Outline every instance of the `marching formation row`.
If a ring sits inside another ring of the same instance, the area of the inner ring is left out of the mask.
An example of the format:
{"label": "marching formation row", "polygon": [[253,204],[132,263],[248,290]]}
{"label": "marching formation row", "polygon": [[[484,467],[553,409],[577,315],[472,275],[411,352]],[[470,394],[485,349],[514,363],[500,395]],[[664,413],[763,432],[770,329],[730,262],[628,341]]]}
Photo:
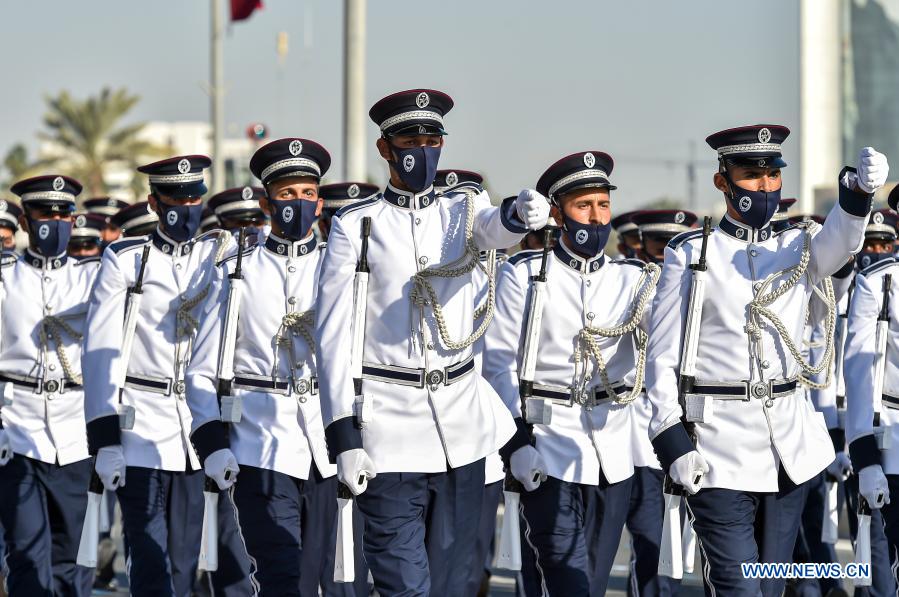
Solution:
{"label": "marching formation row", "polygon": [[[899,482],[899,451],[890,450],[899,401],[899,320],[893,324],[896,212],[872,209],[873,195],[888,179],[887,157],[868,147],[839,176],[839,198],[827,217],[789,217],[790,199],[781,199],[784,126],[756,125],[720,131],[706,139],[720,161],[713,180],[728,208],[719,223],[680,210],[648,210],[613,216],[612,157],[603,151],[580,151],[554,162],[531,188],[493,205],[474,172],[437,170],[452,99],[437,90],[417,89],[385,97],[369,113],[382,132],[376,146],[391,175],[386,189],[359,182],[319,185],[330,165],[330,154],[314,140],[287,137],[259,148],[249,167],[262,186],[225,190],[204,204],[206,156],[178,156],[141,167],[150,184],[149,201],[131,206],[108,198],[84,201],[87,214],[74,214],[79,182],[57,174],[27,179],[12,186],[22,206],[0,202],[0,241],[12,249],[12,228],[21,227],[30,240],[23,253],[4,252],[0,268],[0,512],[10,595],[91,594],[104,499],[121,507],[131,594],[190,596],[198,567],[207,572],[217,595],[368,595],[373,588],[381,595],[478,595],[492,564],[519,571],[520,590],[527,595],[602,595],[625,525],[632,536],[631,595],[671,595],[698,548],[707,595],[781,595],[786,580],[745,578],[740,564],[755,562],[834,562],[839,487],[844,487],[860,560],[873,563],[867,583],[877,595],[896,591],[899,513],[888,497]],[[492,545],[499,500],[506,501],[499,543]],[[812,582],[820,595],[840,588],[838,579]],[[605,252],[613,228],[620,256]]]}

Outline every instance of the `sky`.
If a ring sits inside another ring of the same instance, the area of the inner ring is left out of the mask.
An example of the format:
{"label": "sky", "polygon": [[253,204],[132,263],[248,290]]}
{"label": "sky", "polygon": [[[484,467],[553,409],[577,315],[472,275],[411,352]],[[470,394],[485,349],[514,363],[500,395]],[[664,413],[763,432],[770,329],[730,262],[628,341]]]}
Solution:
{"label": "sky", "polygon": [[[728,0],[368,0],[366,105],[400,89],[427,87],[443,90],[457,103],[445,120],[449,135],[439,166],[482,172],[493,194],[506,197],[534,184],[546,167],[565,155],[582,150],[606,151],[615,159],[613,210],[621,212],[666,196],[702,209],[722,200],[712,184],[716,156],[703,139],[717,130],[752,123],[779,123],[796,130],[799,119],[798,0],[757,0],[751,3]],[[208,120],[210,0],[31,0],[9,4],[0,23],[0,53],[6,86],[0,102],[0,156],[18,141],[35,150],[46,96],[67,90],[80,99],[105,87],[124,87],[142,97],[128,121]],[[249,123],[265,122],[272,138],[296,136],[314,139],[329,149],[334,159],[330,181],[339,180],[342,164],[342,0],[264,0],[265,7],[246,21],[228,25],[225,38],[226,136],[241,136]],[[387,169],[374,150],[377,127],[368,123],[369,176],[382,183]],[[686,173],[692,143],[697,161],[697,195],[689,202]],[[289,35],[289,51],[283,67],[277,60],[276,37],[281,30]],[[797,192],[798,168],[786,168],[783,197]],[[798,166],[797,134],[783,145],[787,162]]]}

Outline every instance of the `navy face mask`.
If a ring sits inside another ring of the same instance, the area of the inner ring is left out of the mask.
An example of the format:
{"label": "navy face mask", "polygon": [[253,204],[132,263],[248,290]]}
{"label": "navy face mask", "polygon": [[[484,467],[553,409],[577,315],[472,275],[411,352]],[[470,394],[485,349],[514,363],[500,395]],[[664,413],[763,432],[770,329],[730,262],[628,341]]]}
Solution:
{"label": "navy face mask", "polygon": [[167,235],[177,242],[185,242],[191,239],[196,233],[200,226],[203,208],[202,204],[192,205],[167,205],[157,199],[157,209],[160,220],[163,224],[163,229]]}
{"label": "navy face mask", "polygon": [[440,155],[442,148],[425,146],[410,148],[399,148],[391,144],[390,146],[396,157],[396,161],[390,162],[396,172],[405,185],[413,192],[417,193],[423,191],[432,185],[435,178]]}
{"label": "navy face mask", "polygon": [[570,243],[572,249],[578,253],[590,258],[592,258],[602,252],[608,240],[611,230],[611,222],[603,225],[583,224],[576,221],[563,214],[563,230]]}
{"label": "navy face mask", "polygon": [[781,190],[769,192],[759,191],[751,191],[738,186],[730,180],[729,175],[725,174],[726,179],[731,190],[731,194],[728,198],[729,203],[734,207],[743,223],[753,228],[758,229],[764,228],[777,210],[781,195]]}
{"label": "navy face mask", "polygon": [[273,223],[277,223],[285,240],[298,241],[305,238],[316,218],[315,214],[318,202],[302,199],[295,199],[291,200],[273,200],[269,202],[273,209],[272,219]]}
{"label": "navy face mask", "polygon": [[878,253],[870,251],[860,251],[856,257],[856,264],[859,271],[868,267],[873,264],[883,260],[892,258],[894,255],[891,253]]}
{"label": "navy face mask", "polygon": [[70,239],[73,223],[61,220],[35,220],[29,219],[29,223],[35,243],[35,250],[41,255],[45,257],[54,257],[60,255],[65,252]]}

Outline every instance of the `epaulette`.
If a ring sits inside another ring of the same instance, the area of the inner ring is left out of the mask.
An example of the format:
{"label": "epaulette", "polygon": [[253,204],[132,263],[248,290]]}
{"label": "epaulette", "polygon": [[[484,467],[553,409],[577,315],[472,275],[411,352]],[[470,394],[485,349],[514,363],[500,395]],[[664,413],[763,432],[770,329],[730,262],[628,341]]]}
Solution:
{"label": "epaulette", "polygon": [[342,208],[336,212],[334,217],[341,217],[354,211],[370,205],[372,205],[380,200],[380,193],[377,197],[363,200],[359,202],[348,205]]}
{"label": "epaulette", "polygon": [[109,246],[109,249],[113,251],[117,255],[128,249],[140,246],[146,243],[150,240],[149,236],[143,236],[139,237],[127,238],[112,242]]}
{"label": "epaulette", "polygon": [[196,242],[217,241],[220,237],[225,238],[229,237],[233,237],[229,231],[218,229],[211,229],[193,238],[192,241]]}
{"label": "epaulette", "polygon": [[542,250],[523,250],[516,253],[507,259],[507,263],[515,266],[527,260],[540,257],[542,253]]}
{"label": "epaulette", "polygon": [[685,242],[702,236],[703,231],[700,229],[686,231],[679,234],[670,239],[667,246],[672,249],[679,249]]}
{"label": "epaulette", "polygon": [[90,263],[98,263],[102,260],[100,256],[96,256],[92,257],[88,257],[78,260],[76,260],[75,265],[78,266]]}
{"label": "epaulette", "polygon": [[799,227],[796,223],[792,223],[794,224],[791,224],[785,228],[779,231],[774,233],[774,236],[779,236],[789,231],[799,229]]}
{"label": "epaulette", "polygon": [[8,252],[4,251],[0,257],[0,266],[5,267],[13,265],[18,259],[18,255],[13,252]]}
{"label": "epaulette", "polygon": [[[225,257],[217,263],[218,266],[222,266],[231,261],[236,259],[239,252],[235,250],[232,254]],[[242,255],[246,256],[253,252],[256,249],[257,245],[254,245],[249,247],[245,247],[242,251]]]}
{"label": "epaulette", "polygon": [[612,263],[624,265],[629,265],[637,267],[641,269],[645,268],[646,262],[636,258],[626,258],[612,261]]}
{"label": "epaulette", "polygon": [[462,189],[467,188],[473,190],[477,194],[483,193],[484,189],[481,184],[470,181],[468,182],[463,182],[451,187],[449,187],[442,192],[441,195],[448,195],[452,193],[463,192]]}
{"label": "epaulette", "polygon": [[871,274],[886,268],[897,263],[896,257],[891,256],[890,257],[876,262],[861,270],[858,274],[866,277]]}

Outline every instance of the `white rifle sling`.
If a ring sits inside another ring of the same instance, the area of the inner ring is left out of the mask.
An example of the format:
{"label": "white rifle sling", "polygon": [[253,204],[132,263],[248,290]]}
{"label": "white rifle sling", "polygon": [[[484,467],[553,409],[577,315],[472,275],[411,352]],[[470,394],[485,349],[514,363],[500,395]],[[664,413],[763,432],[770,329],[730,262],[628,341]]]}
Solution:
{"label": "white rifle sling", "polygon": [[822,543],[832,544],[836,544],[838,537],[838,527],[839,511],[838,502],[839,484],[834,480],[827,479],[825,483],[826,488],[823,515],[821,539]]}
{"label": "white rifle sling", "polygon": [[369,272],[356,272],[354,282],[354,294],[352,328],[351,361],[351,375],[353,379],[362,379],[362,368],[364,339],[366,324],[367,299],[369,276]]}
{"label": "white rifle sling", "polygon": [[684,573],[690,574],[694,572],[696,542],[697,538],[696,533],[689,519],[686,519],[684,523],[682,537],[683,569]]}
{"label": "white rifle sling", "polygon": [[353,499],[338,497],[337,538],[333,581],[341,583],[353,582],[355,578],[355,570],[353,524]]}
{"label": "white rifle sling", "polygon": [[[871,511],[860,495],[857,521],[857,534],[855,556],[855,563],[861,565],[867,565],[870,572],[871,558]],[[871,586],[871,579],[870,574],[866,577],[860,576],[854,580],[854,586]]]}
{"label": "white rifle sling", "polygon": [[891,434],[888,426],[884,425],[881,419],[882,405],[882,396],[884,384],[890,321],[889,312],[889,300],[892,277],[889,273],[883,277],[883,296],[880,313],[876,324],[875,345],[874,378],[873,383],[874,393],[873,398],[874,432],[878,447],[882,450],[888,450],[891,446]]}
{"label": "white rifle sling", "polygon": [[521,558],[520,529],[519,513],[520,493],[515,491],[504,490],[504,507],[500,539],[496,552],[495,567],[515,571],[521,570],[522,563]]}
{"label": "white rifle sling", "polygon": [[87,506],[78,550],[76,560],[77,565],[92,568],[96,567],[98,558],[98,549],[100,525],[100,514],[102,499],[102,494],[88,492]]}
{"label": "white rifle sling", "polygon": [[229,287],[226,316],[222,333],[221,347],[217,369],[218,380],[233,380],[234,374],[233,366],[237,335],[238,320],[244,281],[240,279],[231,279]]}
{"label": "white rifle sling", "polygon": [[217,491],[212,490],[208,487],[203,493],[204,501],[203,521],[198,569],[213,572],[217,570],[218,566],[218,502],[219,496]]}
{"label": "white rifle sling", "polygon": [[682,498],[679,493],[664,493],[665,508],[664,517],[666,522],[663,526],[658,566],[658,575],[680,580],[683,576],[683,557],[680,518],[680,509]]}

